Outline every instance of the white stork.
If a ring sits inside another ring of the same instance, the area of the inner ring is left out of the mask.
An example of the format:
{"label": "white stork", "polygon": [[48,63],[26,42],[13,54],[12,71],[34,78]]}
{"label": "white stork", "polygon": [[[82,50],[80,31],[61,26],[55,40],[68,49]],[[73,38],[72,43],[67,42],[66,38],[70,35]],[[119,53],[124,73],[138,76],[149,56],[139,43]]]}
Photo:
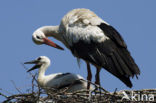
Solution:
{"label": "white stork", "polygon": [[[45,89],[50,90],[51,88],[59,90],[60,89],[64,89],[62,88],[68,87],[67,91],[65,92],[74,92],[80,90],[87,90],[87,83],[82,76],[70,73],[58,73],[47,75],[45,75],[45,73],[47,69],[50,65],[50,59],[48,57],[44,56],[41,56],[39,57],[35,60],[29,62],[25,62],[25,64],[37,64],[30,69],[27,71],[29,72],[35,69],[39,69],[38,78],[37,82],[38,80],[39,85]],[[93,90],[94,89],[93,84],[90,89],[91,90]]]}
{"label": "white stork", "polygon": [[96,79],[95,83],[100,85],[99,75],[100,69],[103,68],[118,78],[123,82],[129,87],[132,87],[132,82],[131,84],[130,77],[136,76],[140,74],[140,71],[137,65],[131,56],[130,53],[127,48],[126,44],[120,34],[110,25],[99,17],[94,13],[88,9],[74,9],[66,14],[62,19],[62,20],[59,26],[44,26],[36,30],[33,34],[33,41],[37,44],[46,44],[62,50],[64,49],[62,48],[47,38],[48,37],[53,37],[58,40],[62,42],[67,48],[71,50],[72,54],[79,59],[84,59],[87,65],[88,75],[87,80],[91,81],[92,76],[89,63],[93,64],[97,69],[96,75]]}

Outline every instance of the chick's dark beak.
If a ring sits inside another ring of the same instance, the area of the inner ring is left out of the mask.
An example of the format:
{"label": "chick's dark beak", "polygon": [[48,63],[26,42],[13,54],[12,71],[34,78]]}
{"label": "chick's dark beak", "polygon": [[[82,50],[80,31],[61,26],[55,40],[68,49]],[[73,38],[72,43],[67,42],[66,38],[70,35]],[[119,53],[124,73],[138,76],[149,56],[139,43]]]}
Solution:
{"label": "chick's dark beak", "polygon": [[32,61],[25,62],[24,64],[36,64],[40,61],[36,60],[32,60]]}
{"label": "chick's dark beak", "polygon": [[37,69],[41,67],[42,66],[37,63],[40,61],[36,60],[32,60],[34,61],[25,62],[24,64],[36,64],[36,65],[29,69],[27,72],[29,72],[33,70]]}

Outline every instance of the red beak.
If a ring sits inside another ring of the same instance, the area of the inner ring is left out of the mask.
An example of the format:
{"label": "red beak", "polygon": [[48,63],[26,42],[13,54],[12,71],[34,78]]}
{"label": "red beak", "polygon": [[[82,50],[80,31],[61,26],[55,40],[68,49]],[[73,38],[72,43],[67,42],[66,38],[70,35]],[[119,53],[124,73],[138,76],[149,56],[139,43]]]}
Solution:
{"label": "red beak", "polygon": [[53,47],[61,50],[63,50],[65,49],[60,46],[56,44],[49,39],[47,38],[43,38],[45,44]]}

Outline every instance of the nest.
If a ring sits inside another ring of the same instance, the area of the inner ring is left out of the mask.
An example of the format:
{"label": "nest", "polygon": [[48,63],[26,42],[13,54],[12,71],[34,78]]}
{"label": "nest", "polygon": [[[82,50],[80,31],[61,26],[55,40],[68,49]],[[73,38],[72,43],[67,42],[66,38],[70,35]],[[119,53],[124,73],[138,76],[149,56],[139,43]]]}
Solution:
{"label": "nest", "polygon": [[123,96],[125,95],[121,94],[124,92],[128,94],[128,95],[131,94],[132,91],[129,91],[125,90],[112,93],[108,93],[104,92],[98,90],[90,92],[88,91],[78,91],[74,93],[65,93],[66,89],[62,90],[51,90],[51,92],[49,93],[44,91],[43,89],[39,88],[41,90],[35,91],[37,92],[32,91],[32,93],[18,94],[13,95],[9,96],[3,95],[5,94],[0,93],[0,95],[6,98],[6,100],[2,102],[5,103],[137,103],[135,102],[144,103],[149,103],[156,102],[156,89],[136,90],[133,91],[133,93],[139,93],[139,95],[148,94],[152,94],[154,95],[154,99],[149,100],[144,97],[144,100],[141,100],[141,96],[140,98],[139,96],[140,100],[139,100],[137,95],[135,98],[135,100],[129,100],[125,98],[123,100]]}
{"label": "nest", "polygon": [[20,93],[9,96],[5,95],[4,93],[0,92],[0,96],[2,96],[6,98],[7,99],[2,102],[5,103],[137,103],[149,103],[156,102],[156,89],[152,89],[134,90],[128,90],[116,91],[116,90],[112,93],[111,93],[107,91],[103,88],[91,82],[89,82],[95,86],[95,90],[91,91],[85,90],[78,91],[73,93],[67,93],[68,88],[64,88],[60,90],[58,90],[51,88],[46,88],[46,92],[45,89],[44,87],[44,89],[39,86],[36,79],[36,74],[34,75],[30,73],[30,74],[32,77],[32,86],[27,93],[22,93],[15,85],[16,90]]}

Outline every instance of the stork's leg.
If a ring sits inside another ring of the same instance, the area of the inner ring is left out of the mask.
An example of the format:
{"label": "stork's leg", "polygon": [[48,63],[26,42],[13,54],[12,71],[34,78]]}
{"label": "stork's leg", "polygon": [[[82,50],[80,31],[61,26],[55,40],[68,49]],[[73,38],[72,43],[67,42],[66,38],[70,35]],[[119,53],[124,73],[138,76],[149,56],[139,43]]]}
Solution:
{"label": "stork's leg", "polygon": [[96,81],[95,79],[95,84],[99,85],[100,87],[100,72],[101,68],[96,66],[96,73],[95,77]]}
{"label": "stork's leg", "polygon": [[[92,77],[92,75],[89,62],[86,62],[87,66],[87,74],[88,72],[87,76],[87,80],[90,81],[91,81]],[[87,89],[91,88],[90,87],[90,82],[88,82],[87,85]]]}

